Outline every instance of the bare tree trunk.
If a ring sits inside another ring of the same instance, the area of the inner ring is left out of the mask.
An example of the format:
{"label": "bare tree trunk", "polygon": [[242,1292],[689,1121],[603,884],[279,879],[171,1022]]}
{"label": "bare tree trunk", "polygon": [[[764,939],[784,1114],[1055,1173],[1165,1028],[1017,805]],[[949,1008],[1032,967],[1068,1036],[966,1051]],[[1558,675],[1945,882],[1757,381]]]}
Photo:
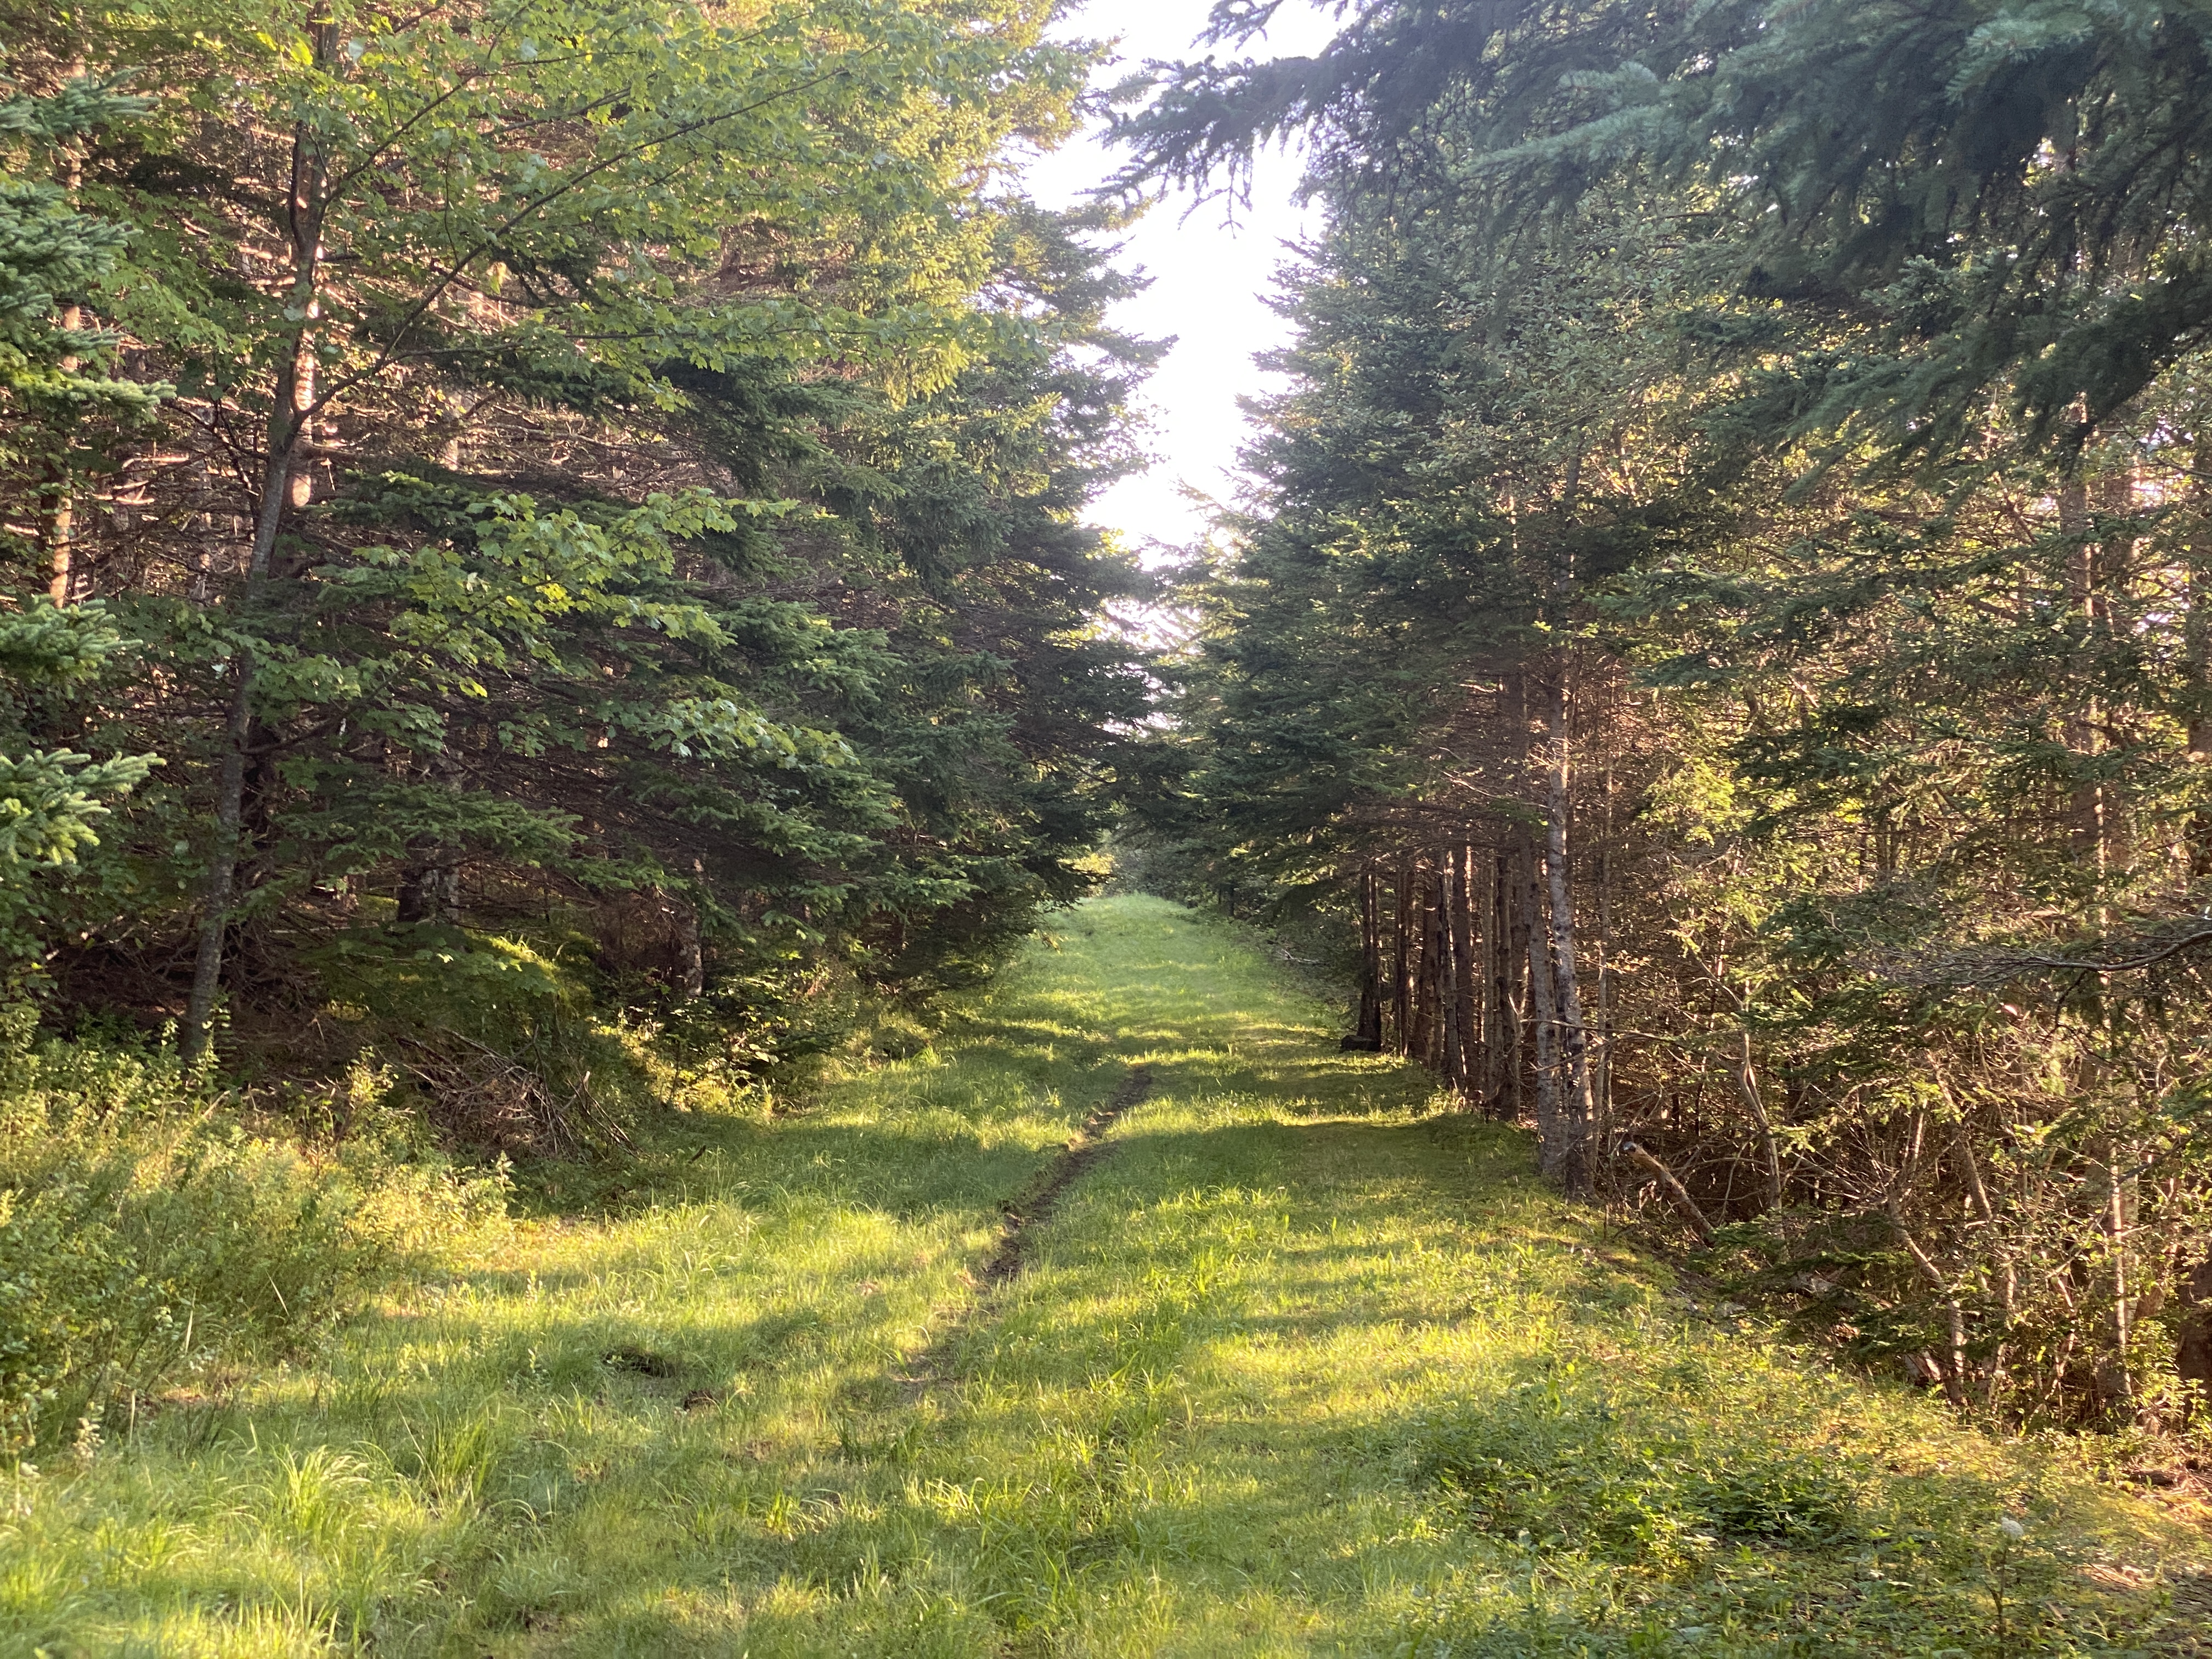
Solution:
{"label": "bare tree trunk", "polygon": [[[48,557],[50,599],[57,609],[71,602],[76,579],[75,490],[64,441],[64,454],[52,463],[43,503],[42,533]],[[76,205],[82,185],[82,157],[74,141],[66,147],[59,169],[61,184],[71,208]],[[82,306],[73,302],[63,307],[59,320],[62,331],[74,334],[83,326]],[[64,70],[62,78],[65,84],[85,75],[85,64],[81,53]],[[58,366],[64,374],[75,373],[80,361],[74,353],[63,355]]]}
{"label": "bare tree trunk", "polygon": [[1413,870],[1410,865],[1400,868],[1395,881],[1395,921],[1394,1016],[1393,1048],[1402,1056],[1412,1054],[1413,953]]}
{"label": "bare tree trunk", "polygon": [[1603,818],[1598,861],[1598,929],[1596,944],[1597,1024],[1595,1033],[1593,1093],[1598,1116],[1598,1131],[1594,1143],[1601,1147],[1609,1144],[1612,1132],[1613,1050],[1611,1024],[1613,1011],[1613,923],[1612,893],[1614,863],[1614,781],[1612,765],[1608,761],[1603,775]]}
{"label": "bare tree trunk", "polygon": [[1962,1109],[1954,1118],[1954,1148],[1972,1200],[1989,1240],[1988,1251],[1997,1261],[2001,1335],[1990,1360],[1985,1375],[1984,1402],[1993,1409],[2003,1383],[2008,1363],[2008,1346],[2018,1320],[2018,1275],[2011,1250],[1999,1232],[1997,1214],[1973,1150],[1972,1127]]}
{"label": "bare tree trunk", "polygon": [[[2131,544],[2124,538],[2104,543],[2088,539],[2087,489],[2077,477],[2063,487],[2059,497],[2060,526],[2082,538],[2069,556],[2069,593],[2081,620],[2084,644],[2079,707],[2068,726],[2068,747],[2081,761],[2093,760],[2105,750],[2105,709],[2093,688],[2100,678],[2100,658],[2113,629],[2111,588],[2130,562]],[[2114,832],[2109,796],[2101,781],[2093,775],[2075,784],[2071,805],[2076,858],[2097,876],[2097,926],[2109,925],[2104,905],[2106,878],[2112,862]],[[2134,477],[2124,471],[2100,480],[2101,506],[2118,514],[2130,511],[2134,505]]]}
{"label": "bare tree trunk", "polygon": [[[267,426],[267,450],[255,532],[240,610],[250,617],[265,594],[284,509],[299,501],[295,462],[315,402],[313,330],[318,317],[325,163],[310,128],[303,123],[295,132],[289,209],[294,262],[286,314],[296,322],[278,377]],[[213,836],[193,976],[181,1038],[185,1056],[196,1057],[207,1044],[216,1000],[240,854],[247,751],[252,732],[256,665],[251,647],[240,647],[234,659],[232,697],[226,722],[223,758],[219,770]],[[311,46],[316,64],[328,70],[337,61],[337,28],[326,17],[310,23]]]}
{"label": "bare tree trunk", "polygon": [[1525,847],[1517,845],[1499,857],[1504,877],[1503,890],[1509,929],[1505,967],[1507,980],[1504,1003],[1509,1025],[1504,1116],[1516,1121],[1529,1112],[1529,1076],[1534,1011],[1532,1005],[1531,940],[1534,907]]}
{"label": "bare tree trunk", "polygon": [[1555,999],[1557,983],[1548,931],[1540,913],[1537,884],[1531,869],[1536,857],[1533,845],[1525,845],[1520,857],[1525,872],[1522,884],[1534,1052],[1534,1079],[1540,1164],[1547,1175],[1560,1179],[1567,1164],[1568,1148],[1563,1133],[1559,1070],[1556,1059],[1559,1021]]}
{"label": "bare tree trunk", "polygon": [[[2191,765],[2200,769],[2212,763],[2212,422],[2197,433],[2193,447],[2194,485],[2190,507],[2193,520],[2185,550],[2186,611],[2184,621],[2184,653],[2189,694],[2185,719],[2185,753]],[[2201,806],[2192,812],[2185,830],[2190,874],[2194,884],[2212,874],[2212,811]]]}
{"label": "bare tree trunk", "polygon": [[1458,921],[1460,879],[1455,848],[1439,854],[1437,866],[1439,970],[1438,981],[1441,1075],[1456,1091],[1462,1075],[1468,1046],[1461,1020],[1460,986],[1465,973]]}
{"label": "bare tree trunk", "polygon": [[1373,1053],[1382,1048],[1382,957],[1379,875],[1371,866],[1363,870],[1359,878],[1361,941],[1361,972],[1358,1021],[1350,1047]]}
{"label": "bare tree trunk", "polygon": [[1950,1363],[1943,1369],[1942,1382],[1951,1405],[1963,1410],[1968,1403],[1965,1389],[1966,1370],[1966,1340],[1964,1311],[1955,1287],[1948,1281],[1911,1232],[1903,1211],[1901,1177],[1898,1187],[1892,1189],[1886,1208],[1895,1233],[1923,1275],[1945,1302]]}
{"label": "bare tree trunk", "polygon": [[1589,1064],[1589,1043],[1576,957],[1576,924],[1571,884],[1568,844],[1571,792],[1566,665],[1562,662],[1551,696],[1546,853],[1553,952],[1557,981],[1558,1046],[1560,1065],[1559,1085],[1561,1147],[1555,1172],[1571,1193],[1588,1189],[1587,1137],[1594,1115]]}
{"label": "bare tree trunk", "polygon": [[2109,1334],[2112,1352],[2106,1363],[2098,1369],[2098,1389],[2108,1406],[2118,1407],[2133,1401],[2131,1369],[2132,1327],[2131,1286],[2128,1246],[2132,1226],[2130,1181],[2122,1170],[2132,1161],[2132,1150],[2116,1137],[2108,1139],[2105,1150],[2105,1200],[2103,1222],[2108,1255],[2107,1277],[2112,1302]]}
{"label": "bare tree trunk", "polygon": [[1484,896],[1485,924],[1481,931],[1486,975],[1484,1059],[1482,1103],[1485,1113],[1496,1117],[1508,1116],[1509,1072],[1511,1054],[1510,988],[1511,963],[1506,868],[1505,860],[1493,848],[1487,854]]}
{"label": "bare tree trunk", "polygon": [[1455,965],[1455,1018],[1460,1047],[1455,1079],[1462,1095],[1474,1092],[1478,1061],[1485,1046],[1480,1015],[1482,989],[1486,978],[1475,949],[1475,920],[1474,908],[1476,877],[1474,854],[1472,847],[1462,847],[1452,854],[1455,902],[1452,911],[1453,955]]}
{"label": "bare tree trunk", "polygon": [[1778,1210],[1783,1206],[1784,1186],[1776,1138],[1754,1067],[1751,1035],[1747,1029],[1739,1031],[1740,1052],[1733,1072],[1738,1091],[1759,1134],[1767,1184],[1769,1209]]}
{"label": "bare tree trunk", "polygon": [[1444,951],[1441,948],[1445,932],[1441,901],[1440,872],[1431,866],[1422,870],[1417,888],[1420,962],[1416,1000],[1419,1058],[1430,1069],[1441,1074],[1443,1069],[1444,1019],[1446,1011]]}
{"label": "bare tree trunk", "polygon": [[[49,596],[57,609],[71,602],[76,576],[75,498],[72,477],[65,458],[52,464],[42,519],[49,565]],[[63,309],[61,328],[72,332],[82,327],[82,307],[73,304]],[[65,356],[59,364],[64,373],[72,372],[79,364],[75,356]]]}

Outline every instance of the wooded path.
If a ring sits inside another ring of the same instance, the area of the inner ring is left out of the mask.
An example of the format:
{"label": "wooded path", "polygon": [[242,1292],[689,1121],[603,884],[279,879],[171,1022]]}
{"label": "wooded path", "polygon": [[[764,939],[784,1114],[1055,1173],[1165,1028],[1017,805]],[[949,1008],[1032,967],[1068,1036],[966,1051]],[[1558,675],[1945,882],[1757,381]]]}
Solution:
{"label": "wooded path", "polygon": [[811,1108],[769,1121],[690,1117],[623,1176],[605,1220],[526,1223],[446,1283],[356,1322],[321,1362],[216,1398],[175,1400],[79,1473],[54,1469],[20,1490],[0,1596],[13,1652],[774,1655],[2094,1653],[2185,1649],[2197,1535],[2181,1516],[1953,1425],[1934,1402],[1793,1351],[1538,1182],[1523,1133],[1430,1107],[1429,1084],[1400,1062],[1337,1050],[1340,1021],[1243,936],[1158,900],[1121,897],[1074,912],[920,1054],[834,1085]]}

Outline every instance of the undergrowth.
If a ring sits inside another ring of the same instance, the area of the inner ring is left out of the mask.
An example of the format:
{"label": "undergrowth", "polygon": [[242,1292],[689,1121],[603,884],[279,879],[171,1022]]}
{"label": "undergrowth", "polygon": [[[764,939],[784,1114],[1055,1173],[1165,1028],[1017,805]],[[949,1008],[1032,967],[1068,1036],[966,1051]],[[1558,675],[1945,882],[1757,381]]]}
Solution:
{"label": "undergrowth", "polygon": [[300,1354],[379,1285],[435,1259],[444,1244],[503,1212],[503,1176],[459,1170],[422,1145],[406,1118],[381,1106],[390,1079],[359,1070],[343,1085],[355,1133],[335,1147],[291,1129],[260,1127],[207,1069],[186,1066],[171,1048],[37,1037],[26,1010],[0,1022],[0,1464],[62,1448],[88,1457],[103,1433],[161,1391],[245,1364]]}

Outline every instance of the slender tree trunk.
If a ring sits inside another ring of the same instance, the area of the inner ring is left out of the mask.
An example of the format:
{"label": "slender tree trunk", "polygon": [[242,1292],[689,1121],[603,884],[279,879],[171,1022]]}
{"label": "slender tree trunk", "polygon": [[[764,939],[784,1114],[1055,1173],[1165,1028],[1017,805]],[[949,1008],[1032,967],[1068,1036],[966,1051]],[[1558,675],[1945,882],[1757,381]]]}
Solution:
{"label": "slender tree trunk", "polygon": [[[2081,762],[2094,761],[2105,750],[2105,710],[2094,689],[2100,678],[2100,658],[2108,647],[2112,626],[2110,585],[2130,559],[2127,543],[2101,543],[2088,538],[2088,488],[2077,478],[2063,486],[2059,499],[2060,526],[2081,538],[2069,552],[2069,591],[2081,620],[2084,642],[2080,672],[2082,687],[2076,712],[2068,726],[2068,746]],[[2107,926],[2104,897],[2114,848],[2109,798],[2102,781],[2093,775],[2075,784],[2070,806],[2076,859],[2097,878],[2096,926]],[[2101,505],[2116,514],[2133,508],[2133,477],[2123,471],[2100,482]]]}
{"label": "slender tree trunk", "polygon": [[2112,1305],[2109,1327],[2110,1358],[2099,1370],[2098,1388],[2108,1406],[2118,1407],[2132,1401],[2132,1277],[2128,1254],[2132,1226],[2132,1182],[2124,1170],[2133,1162],[2133,1149],[2117,1137],[2108,1139],[2105,1151],[2105,1200],[2103,1222],[2108,1256],[2106,1273]]}
{"label": "slender tree trunk", "polygon": [[1382,1048],[1382,946],[1378,873],[1370,866],[1362,871],[1359,879],[1361,942],[1361,972],[1358,1021],[1351,1047],[1373,1053]]}
{"label": "slender tree trunk", "polygon": [[1517,844],[1500,857],[1504,871],[1504,891],[1509,930],[1506,957],[1507,994],[1504,999],[1509,1030],[1505,1117],[1516,1121],[1528,1115],[1530,1106],[1529,1081],[1534,1011],[1532,1006],[1532,926],[1535,902],[1529,880],[1525,845]]}
{"label": "slender tree trunk", "polygon": [[1443,934],[1437,872],[1431,865],[1420,869],[1416,887],[1419,963],[1416,997],[1417,1054],[1425,1066],[1439,1074],[1443,1072],[1445,1003],[1444,988],[1445,963],[1440,945]]}
{"label": "slender tree trunk", "polygon": [[1784,1202],[1784,1182],[1777,1140],[1753,1064],[1752,1040],[1748,1029],[1739,1032],[1740,1048],[1734,1074],[1740,1095],[1760,1136],[1770,1210],[1780,1210]]}
{"label": "slender tree trunk", "polygon": [[[285,507],[299,501],[295,459],[315,402],[313,331],[319,307],[325,163],[309,129],[303,125],[295,134],[289,210],[294,261],[286,314],[296,320],[276,382],[267,429],[267,448],[255,532],[239,610],[251,619],[265,597]],[[235,654],[222,759],[218,775],[214,831],[194,971],[181,1040],[186,1057],[196,1057],[209,1042],[240,859],[247,752],[254,726],[255,658],[249,646]],[[337,58],[337,30],[326,18],[310,24],[311,44],[317,63],[328,69]]]}
{"label": "slender tree trunk", "polygon": [[1552,691],[1549,722],[1549,755],[1545,861],[1549,890],[1553,953],[1556,970],[1561,1149],[1555,1172],[1571,1192],[1581,1193],[1588,1188],[1587,1137],[1594,1115],[1589,1062],[1589,1041],[1577,971],[1576,928],[1568,847],[1571,789],[1566,665],[1563,662]]}
{"label": "slender tree trunk", "polygon": [[1474,903],[1476,879],[1475,854],[1470,846],[1456,849],[1451,857],[1455,902],[1452,910],[1453,957],[1455,964],[1455,1024],[1459,1036],[1459,1052],[1455,1079],[1462,1096],[1474,1092],[1477,1068],[1484,1045],[1480,1014],[1482,987],[1486,978],[1477,958]]}
{"label": "slender tree trunk", "polygon": [[[2196,434],[2193,448],[2194,485],[2190,507],[2192,520],[2185,550],[2186,611],[2184,621],[2185,659],[2189,691],[2185,723],[2185,757],[2192,767],[2201,769],[2212,763],[2212,422],[2209,422]],[[2212,807],[2200,805],[2191,814],[2186,830],[2186,852],[2192,884],[2212,874]]]}
{"label": "slender tree trunk", "polygon": [[1459,875],[1455,850],[1448,848],[1438,855],[1437,869],[1439,957],[1438,991],[1441,1075],[1456,1091],[1462,1073],[1467,1046],[1461,1021],[1459,988],[1465,971],[1455,921],[1459,911]]}
{"label": "slender tree trunk", "polygon": [[1598,1130],[1594,1144],[1602,1148],[1612,1142],[1613,1050],[1611,1024],[1613,1008],[1613,919],[1612,894],[1614,857],[1614,776],[1610,761],[1603,775],[1603,818],[1598,860],[1598,892],[1596,956],[1597,1015],[1594,1051],[1593,1092],[1598,1115]]}
{"label": "slender tree trunk", "polygon": [[[76,584],[75,483],[65,453],[52,463],[48,487],[45,494],[42,531],[48,558],[50,599],[58,609],[70,603]],[[82,157],[74,141],[65,149],[58,179],[74,209],[82,186]],[[73,333],[83,326],[82,309],[71,302],[63,307],[59,319],[62,331]],[[86,70],[81,54],[64,70],[64,82],[81,78]],[[80,365],[76,355],[66,354],[58,363],[63,374],[73,373]]]}
{"label": "slender tree trunk", "polygon": [[1949,1363],[1943,1368],[1942,1384],[1952,1406],[1964,1410],[1968,1403],[1965,1388],[1966,1371],[1966,1336],[1964,1310],[1956,1291],[1911,1232],[1905,1221],[1899,1196],[1893,1193],[1888,1210],[1894,1231],[1920,1272],[1945,1302]]}
{"label": "slender tree trunk", "polygon": [[2017,1268],[2010,1249],[2002,1235],[1996,1210],[1974,1151],[1972,1128],[1964,1110],[1957,1110],[1953,1123],[1954,1152],[1977,1215],[1985,1231],[1989,1252],[1997,1262],[2001,1337],[1990,1359],[1985,1377],[1985,1401],[1994,1408],[2005,1377],[2008,1345],[2018,1321],[2019,1287]]}
{"label": "slender tree trunk", "polygon": [[1482,1103],[1485,1112],[1494,1117],[1510,1116],[1508,1070],[1511,1045],[1510,1033],[1510,965],[1509,909],[1505,860],[1494,848],[1487,853],[1484,896],[1485,923],[1481,932],[1486,973],[1484,1060]]}
{"label": "slender tree trunk", "polygon": [[[49,562],[49,596],[57,609],[70,604],[76,582],[76,504],[73,479],[65,457],[52,463],[44,503],[43,532]],[[82,326],[82,307],[70,304],[62,313],[61,327],[73,332]],[[64,373],[74,372],[79,362],[73,355],[63,357],[60,366]]]}
{"label": "slender tree trunk", "polygon": [[1540,1163],[1546,1175],[1563,1179],[1569,1160],[1569,1148],[1563,1130],[1558,1052],[1559,1021],[1556,998],[1557,979],[1548,932],[1540,912],[1534,866],[1537,856],[1532,842],[1525,844],[1520,855],[1524,872],[1521,885],[1528,972],[1534,1054],[1534,1086]]}
{"label": "slender tree trunk", "polygon": [[1413,870],[1409,864],[1400,868],[1395,879],[1395,958],[1393,990],[1394,1014],[1393,1051],[1406,1057],[1413,1054],[1413,974],[1414,970],[1413,928]]}

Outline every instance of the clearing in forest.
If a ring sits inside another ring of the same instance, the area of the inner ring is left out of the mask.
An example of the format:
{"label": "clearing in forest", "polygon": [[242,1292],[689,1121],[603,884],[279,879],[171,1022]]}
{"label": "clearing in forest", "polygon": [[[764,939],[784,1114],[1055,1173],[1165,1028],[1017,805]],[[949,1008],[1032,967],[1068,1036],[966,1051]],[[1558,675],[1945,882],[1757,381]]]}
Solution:
{"label": "clearing in forest", "polygon": [[1334,1049],[1335,1021],[1237,933],[1157,900],[1090,903],[952,1018],[934,1049],[834,1085],[794,1116],[678,1118],[638,1163],[612,1215],[520,1224],[447,1280],[356,1322],[317,1364],[167,1406],[89,1462],[17,1481],[0,1534],[0,1648],[9,1653],[837,1655],[2014,1655],[2190,1650],[2195,1534],[2065,1462],[1954,1427],[1935,1406],[1698,1311],[1657,1266],[1540,1185],[1518,1131],[1438,1112],[1413,1069]]}

